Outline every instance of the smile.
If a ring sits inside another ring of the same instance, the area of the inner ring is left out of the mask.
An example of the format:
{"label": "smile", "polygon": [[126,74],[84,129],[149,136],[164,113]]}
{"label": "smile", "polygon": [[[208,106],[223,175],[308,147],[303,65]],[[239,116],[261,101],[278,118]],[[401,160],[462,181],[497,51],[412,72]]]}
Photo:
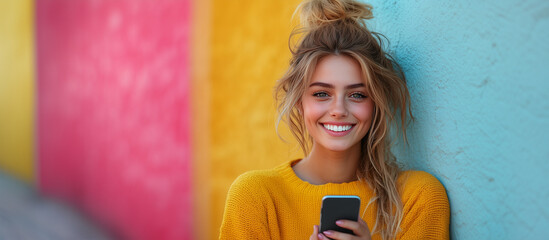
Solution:
{"label": "smile", "polygon": [[338,132],[343,132],[347,131],[352,128],[352,125],[339,125],[323,124],[324,128],[325,128],[331,131]]}

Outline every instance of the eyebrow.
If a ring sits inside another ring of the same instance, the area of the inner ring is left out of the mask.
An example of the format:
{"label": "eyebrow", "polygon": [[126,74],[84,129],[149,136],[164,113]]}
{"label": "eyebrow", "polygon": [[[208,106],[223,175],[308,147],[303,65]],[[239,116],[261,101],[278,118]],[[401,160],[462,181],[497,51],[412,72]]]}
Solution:
{"label": "eyebrow", "polygon": [[[314,82],[309,85],[310,86],[308,87],[317,86],[328,88],[336,88],[331,84],[320,82]],[[352,89],[356,88],[365,87],[365,84],[361,83],[357,83],[359,84],[354,84],[346,86],[345,88],[348,89]]]}

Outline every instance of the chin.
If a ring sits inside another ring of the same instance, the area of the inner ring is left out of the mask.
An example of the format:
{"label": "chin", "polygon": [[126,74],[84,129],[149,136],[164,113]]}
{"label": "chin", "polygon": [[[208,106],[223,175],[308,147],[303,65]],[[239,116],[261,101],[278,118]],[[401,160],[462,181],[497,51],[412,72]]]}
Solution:
{"label": "chin", "polygon": [[352,145],[344,144],[332,144],[328,145],[325,145],[324,148],[331,151],[336,152],[343,152],[351,150],[353,147]]}

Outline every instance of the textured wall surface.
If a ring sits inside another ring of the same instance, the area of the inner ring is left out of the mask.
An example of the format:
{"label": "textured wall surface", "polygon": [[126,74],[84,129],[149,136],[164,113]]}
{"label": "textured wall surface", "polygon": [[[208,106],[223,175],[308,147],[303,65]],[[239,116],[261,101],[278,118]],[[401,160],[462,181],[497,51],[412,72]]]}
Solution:
{"label": "textured wall surface", "polygon": [[274,126],[275,110],[272,90],[275,82],[285,71],[289,61],[290,53],[288,49],[287,40],[291,29],[290,18],[299,1],[260,1],[250,0],[237,2],[220,0],[213,0],[212,5],[211,57],[210,74],[211,83],[210,128],[210,150],[211,156],[210,169],[212,189],[211,198],[211,219],[212,239],[217,238],[228,188],[237,176],[248,170],[255,169],[270,168],[299,154],[299,149],[291,148],[277,137]]}
{"label": "textured wall surface", "polygon": [[215,224],[211,222],[212,210],[212,184],[211,167],[210,122],[211,93],[210,64],[210,36],[212,28],[211,24],[212,16],[212,8],[210,0],[192,1],[192,7],[191,66],[191,89],[192,145],[193,159],[192,164],[193,198],[193,239],[198,240],[216,238]]}
{"label": "textured wall surface", "polygon": [[122,239],[190,239],[192,230],[190,160],[189,53],[190,1],[107,1],[90,1],[41,0],[37,2],[38,135],[39,184],[42,190],[75,203],[104,224]]}
{"label": "textured wall surface", "polygon": [[549,211],[546,205],[549,198],[549,182],[546,177],[549,170],[549,66],[549,2],[540,0],[526,1],[425,1],[420,3],[413,1],[385,1],[373,0],[375,20],[371,23],[374,29],[385,34],[391,40],[391,48],[407,74],[416,120],[410,127],[409,146],[406,150],[401,146],[397,150],[407,166],[432,172],[446,187],[450,200],[452,212],[451,234],[453,239],[546,239],[549,234]]}
{"label": "textured wall surface", "polygon": [[28,182],[32,182],[34,178],[34,128],[33,124],[34,112],[34,69],[33,22],[34,16],[33,11],[34,3],[30,0],[20,1],[0,1],[0,168]]}
{"label": "textured wall surface", "polygon": [[[274,129],[275,112],[272,91],[275,82],[285,71],[290,56],[286,42],[291,29],[290,18],[299,1],[223,1],[219,0],[197,1],[94,1],[36,0],[36,53],[33,47],[33,1],[0,1],[0,168],[28,181],[34,180],[33,150],[34,86],[33,53],[37,55],[37,169],[39,185],[45,192],[73,202],[122,238],[137,239],[217,239],[227,190],[233,180],[246,170],[268,168],[301,155],[299,149],[279,140]],[[390,38],[392,51],[407,74],[416,120],[409,128],[409,146],[397,145],[395,151],[405,166],[433,173],[447,188],[452,210],[452,239],[544,239],[549,233],[548,182],[544,176],[549,170],[549,80],[549,3],[541,0],[523,1],[394,1],[373,0],[375,18],[369,25]]]}

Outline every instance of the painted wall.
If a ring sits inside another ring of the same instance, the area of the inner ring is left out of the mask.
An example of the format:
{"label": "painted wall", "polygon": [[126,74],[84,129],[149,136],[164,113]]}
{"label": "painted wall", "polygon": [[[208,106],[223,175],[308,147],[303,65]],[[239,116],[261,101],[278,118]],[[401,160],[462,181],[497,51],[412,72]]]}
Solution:
{"label": "painted wall", "polygon": [[212,28],[211,24],[212,20],[212,4],[210,0],[192,1],[191,46],[191,93],[192,147],[193,155],[192,168],[193,194],[192,194],[194,214],[193,215],[193,239],[211,239],[217,237],[215,225],[212,221],[212,190],[211,161],[210,157],[211,145],[210,143],[211,133],[210,129],[211,85],[210,73],[211,69],[211,58],[210,41]]}
{"label": "painted wall", "polygon": [[[135,239],[217,239],[227,189],[236,177],[247,170],[269,168],[300,156],[300,150],[280,141],[274,130],[275,111],[271,89],[287,67],[289,56],[287,39],[292,27],[290,18],[299,1],[192,1],[84,1],[38,0],[33,14],[33,1],[0,1],[0,36],[0,58],[0,167],[32,183],[36,163],[39,185],[44,192],[70,201],[121,237]],[[422,2],[373,0],[375,19],[369,24],[391,40],[391,49],[407,74],[416,120],[409,128],[409,146],[397,145],[395,150],[406,167],[430,171],[446,185],[452,208],[452,239],[542,239],[548,235],[549,213],[545,205],[549,187],[543,175],[549,171],[549,114],[548,88],[549,36],[549,4],[540,0],[520,2],[498,1]],[[37,55],[37,75],[34,81],[33,54]],[[32,112],[35,94],[37,99],[37,119]],[[33,140],[38,150],[33,165]],[[37,127],[37,138],[33,139],[33,120]],[[32,31],[34,17],[36,21],[36,39]]]}
{"label": "painted wall", "polygon": [[424,1],[420,3],[412,1],[387,1],[373,0],[375,18],[371,25],[374,29],[385,34],[391,41],[391,48],[407,74],[416,120],[410,127],[409,146],[406,150],[401,143],[397,151],[408,167],[425,170],[434,174],[446,187],[452,209],[451,234],[453,239],[545,239],[549,233],[549,211],[546,205],[549,198],[549,185],[546,177],[549,167],[549,79],[549,2],[540,0],[524,1]]}
{"label": "painted wall", "polygon": [[0,129],[0,168],[29,183],[34,182],[34,147],[33,143],[34,135],[34,127],[33,123],[34,113],[34,43],[33,39],[34,35],[32,24],[34,17],[34,2],[30,0],[22,0],[20,1],[0,1]]}
{"label": "painted wall", "polygon": [[38,109],[38,140],[39,185],[44,192],[72,202],[124,239],[190,239],[192,233],[191,190],[190,107],[189,101],[190,83],[189,63],[190,1],[111,1],[105,0],[91,1],[40,0],[36,2]]}
{"label": "painted wall", "polygon": [[282,76],[288,65],[290,54],[288,49],[287,40],[292,28],[290,21],[293,11],[300,1],[264,1],[248,0],[239,2],[219,0],[213,0],[211,4],[212,12],[210,39],[210,94],[211,94],[209,111],[210,151],[209,174],[211,181],[211,219],[210,223],[211,239],[217,239],[228,188],[237,176],[248,170],[269,168],[298,157],[301,151],[297,148],[293,148],[279,139],[275,131],[275,106],[273,100],[273,87],[277,79]]}

